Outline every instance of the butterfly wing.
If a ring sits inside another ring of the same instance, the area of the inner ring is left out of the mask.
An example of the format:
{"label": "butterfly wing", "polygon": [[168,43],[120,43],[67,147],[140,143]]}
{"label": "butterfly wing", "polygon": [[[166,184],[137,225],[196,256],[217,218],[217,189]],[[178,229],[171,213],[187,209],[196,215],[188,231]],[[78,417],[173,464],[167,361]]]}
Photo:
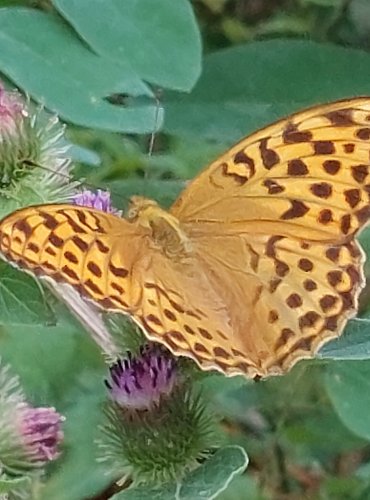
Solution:
{"label": "butterfly wing", "polygon": [[[146,336],[167,346],[174,353],[191,357],[206,369],[221,368],[214,363],[213,338],[217,339],[216,353],[226,351],[233,333],[231,329],[229,315],[224,303],[212,289],[207,277],[198,272],[196,260],[188,259],[186,263],[174,261],[153,245],[149,232],[142,227],[115,216],[92,209],[66,205],[46,205],[25,208],[9,215],[0,222],[0,253],[7,261],[48,281],[53,285],[62,286],[65,294],[73,301],[74,295],[64,287],[69,285],[82,296],[92,300],[104,309],[130,315],[143,330]],[[256,375],[259,370],[251,361],[248,365],[249,374]],[[240,368],[235,368],[235,373],[240,372]]]}
{"label": "butterfly wing", "polygon": [[186,232],[191,236],[204,272],[208,275],[214,289],[228,307],[234,334],[230,340],[235,352],[228,351],[229,360],[215,356],[214,362],[228,373],[231,365],[237,363],[240,368],[243,362],[257,364],[262,375],[286,371],[299,359],[312,356],[323,343],[339,335],[348,319],[355,314],[359,294],[364,285],[363,254],[353,236],[367,224],[370,213],[369,195],[370,191],[370,98],[359,98],[308,109],[276,123],[246,138],[209,166],[190,184],[171,208],[171,213],[179,218]]}
{"label": "butterfly wing", "polygon": [[213,289],[226,305],[229,314],[233,333],[230,337],[228,347],[221,357],[215,347],[219,340],[213,337],[214,364],[227,373],[238,370],[250,373],[250,366],[257,367],[256,373],[262,376],[287,372],[299,359],[312,357],[321,345],[339,335],[349,318],[356,313],[359,295],[364,283],[362,267],[364,256],[356,241],[334,246],[325,244],[304,242],[287,237],[262,235],[252,238],[235,235],[221,239],[215,236],[199,237],[194,243],[202,271],[208,275]]}
{"label": "butterfly wing", "polygon": [[141,291],[130,280],[133,267],[147,248],[145,230],[132,225],[123,219],[95,210],[66,205],[45,205],[26,208],[15,212],[3,219],[0,225],[0,253],[9,261],[41,277],[48,277],[56,282],[69,283],[82,295],[87,296],[103,307],[111,309],[118,306],[130,312],[141,299]]}
{"label": "butterfly wing", "polygon": [[175,353],[192,357],[205,369],[217,368],[227,374],[243,373],[253,376],[286,371],[300,358],[310,356],[325,341],[339,335],[347,320],[356,310],[358,297],[364,282],[362,268],[363,256],[354,236],[367,222],[369,214],[369,136],[370,99],[356,99],[305,111],[260,131],[241,142],[197,177],[171,209],[192,243],[192,256],[186,263],[168,258],[152,245],[149,233],[143,228],[99,211],[68,206],[30,207],[4,218],[0,225],[0,251],[6,259],[39,275],[71,284],[80,293],[92,299],[104,308],[130,314],[144,330],[148,338],[162,342]]}
{"label": "butterfly wing", "polygon": [[369,155],[370,133],[370,97],[337,102],[309,109],[291,116],[247,137],[214,162],[189,184],[170,210],[193,233],[208,231],[213,234],[226,226],[228,231],[283,235],[298,238],[306,238],[309,229],[309,239],[320,241],[335,241],[349,239],[369,218],[370,168]]}

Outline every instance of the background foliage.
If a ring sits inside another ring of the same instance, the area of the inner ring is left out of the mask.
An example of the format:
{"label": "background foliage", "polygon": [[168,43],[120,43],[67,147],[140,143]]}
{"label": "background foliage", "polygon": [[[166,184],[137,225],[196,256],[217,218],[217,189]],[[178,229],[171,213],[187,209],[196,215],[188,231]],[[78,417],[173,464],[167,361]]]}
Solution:
{"label": "background foliage", "polygon": [[[76,177],[83,177],[93,186],[111,189],[118,208],[124,207],[130,194],[139,193],[156,198],[165,206],[172,202],[187,180],[228,145],[257,128],[304,106],[351,96],[370,94],[370,2],[366,0],[185,0],[104,0],[1,1],[0,6],[0,71],[10,87],[17,86],[69,123],[68,138],[73,144]],[[359,319],[351,320],[342,338],[326,346],[315,361],[299,363],[289,375],[255,384],[239,378],[225,379],[217,375],[207,377],[202,383],[213,409],[221,416],[224,443],[243,445],[251,461],[246,473],[239,476],[219,498],[226,500],[295,498],[322,499],[370,499],[370,289],[364,289]],[[44,498],[57,500],[108,499],[110,481],[94,458],[93,437],[101,416],[99,408],[105,396],[102,380],[106,370],[98,349],[67,312],[43,293],[32,280],[0,268],[0,353],[20,375],[29,397],[34,403],[54,405],[67,416],[65,454],[49,472]],[[210,499],[225,486],[225,478],[218,487],[216,479],[222,476],[216,456],[215,467],[197,479]],[[116,497],[124,499],[145,498],[141,490]],[[365,248],[370,250],[370,229],[360,236]],[[181,498],[199,498],[185,485]],[[154,152],[149,156],[150,133],[156,132]],[[224,457],[225,462],[240,464],[240,456]],[[166,498],[162,490],[157,498]]]}

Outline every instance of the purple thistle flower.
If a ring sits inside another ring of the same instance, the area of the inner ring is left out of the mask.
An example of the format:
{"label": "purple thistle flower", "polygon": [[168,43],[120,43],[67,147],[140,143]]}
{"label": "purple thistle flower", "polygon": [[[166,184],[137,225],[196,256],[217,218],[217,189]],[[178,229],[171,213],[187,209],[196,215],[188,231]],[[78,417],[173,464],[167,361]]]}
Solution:
{"label": "purple thistle flower", "polygon": [[0,457],[1,473],[21,475],[36,469],[42,469],[45,464],[59,456],[58,447],[63,439],[63,433],[61,429],[61,424],[65,419],[53,408],[33,408],[27,402],[17,376],[12,376],[8,365],[2,365],[0,359]]}
{"label": "purple thistle flower", "polygon": [[129,352],[127,359],[118,361],[110,367],[110,379],[104,382],[109,389],[111,397],[118,405],[127,409],[138,410],[147,410],[158,404],[163,396],[168,396],[174,387],[176,378],[175,360],[162,352],[158,347],[150,347],[146,348],[142,348],[139,356],[133,358]]}
{"label": "purple thistle flower", "polygon": [[17,92],[10,92],[5,90],[4,86],[0,83],[0,141],[2,140],[1,135],[11,136],[18,131],[20,120],[25,116],[27,116],[27,113],[19,95]]}
{"label": "purple thistle flower", "polygon": [[100,210],[104,212],[109,213],[120,216],[122,212],[114,208],[112,205],[110,192],[98,189],[96,193],[89,190],[85,190],[73,196],[72,200],[74,204],[86,207],[93,208]]}
{"label": "purple thistle flower", "polygon": [[111,403],[106,405],[106,420],[101,429],[102,433],[99,442],[101,453],[100,461],[107,461],[109,472],[123,478],[131,477],[134,483],[144,483],[148,485],[157,485],[173,481],[178,481],[202,459],[206,457],[210,449],[217,443],[215,423],[212,416],[207,415],[206,408],[199,395],[192,391],[190,381],[186,374],[182,373],[181,364],[177,364],[177,359],[158,345],[151,343],[135,357],[129,355],[125,360],[119,361],[110,368],[110,377],[105,382],[111,395]]}
{"label": "purple thistle flower", "polygon": [[25,404],[20,410],[20,432],[23,445],[26,448],[28,457],[34,462],[43,463],[56,459],[59,455],[58,447],[62,441],[64,436],[61,428],[61,424],[64,419],[54,408],[46,407],[33,408]]}

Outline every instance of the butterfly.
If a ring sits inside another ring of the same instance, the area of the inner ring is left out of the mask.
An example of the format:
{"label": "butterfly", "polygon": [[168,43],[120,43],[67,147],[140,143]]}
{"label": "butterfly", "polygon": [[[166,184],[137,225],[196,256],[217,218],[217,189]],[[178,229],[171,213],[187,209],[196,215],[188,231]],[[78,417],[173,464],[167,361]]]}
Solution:
{"label": "butterfly", "polygon": [[227,375],[243,374],[249,377],[262,377],[287,372],[299,359],[312,357],[323,344],[339,336],[348,320],[356,313],[359,295],[364,285],[364,254],[355,237],[368,222],[370,214],[370,97],[344,100],[304,110],[277,122],[245,138],[208,166],[189,184],[168,211],[161,209],[155,201],[137,196],[133,197],[126,219],[92,209],[67,204],[32,206],[14,212],[0,221],[0,254],[5,260],[53,283],[67,284],[105,310],[129,315],[141,328],[148,339],[161,343],[176,355],[192,358],[204,370],[218,370]]}

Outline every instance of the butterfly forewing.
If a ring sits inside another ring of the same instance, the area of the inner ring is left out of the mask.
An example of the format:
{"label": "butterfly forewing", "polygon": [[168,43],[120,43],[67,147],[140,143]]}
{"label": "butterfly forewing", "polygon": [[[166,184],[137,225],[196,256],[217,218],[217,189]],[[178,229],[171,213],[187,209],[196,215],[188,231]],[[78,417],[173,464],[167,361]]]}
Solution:
{"label": "butterfly forewing", "polygon": [[343,241],[353,234],[368,220],[370,183],[369,168],[370,134],[370,98],[358,98],[309,109],[278,122],[244,139],[204,170],[187,188],[172,207],[171,212],[182,220],[191,233],[208,232],[212,233],[241,232],[283,235],[321,241]]}
{"label": "butterfly forewing", "polygon": [[[26,208],[18,211],[4,219],[0,226],[0,253],[10,262],[56,284],[67,283],[85,297],[92,300],[106,310],[129,314],[144,331],[149,339],[160,341],[176,354],[189,356],[205,369],[220,368],[214,361],[216,355],[221,354],[222,358],[232,358],[230,339],[233,335],[230,318],[224,303],[211,288],[207,277],[202,275],[195,259],[187,259],[186,264],[174,262],[152,246],[148,231],[123,219],[95,210],[65,205],[47,205]],[[247,363],[239,357],[231,363],[220,362],[223,368],[230,373],[249,373],[252,377],[261,371],[251,360]]]}
{"label": "butterfly forewing", "polygon": [[134,264],[147,250],[144,230],[130,224],[123,219],[95,210],[65,205],[47,205],[26,208],[18,211],[5,218],[0,227],[0,251],[5,258],[20,267],[42,277],[47,276],[56,281],[67,282],[76,288],[81,294],[86,295],[107,309],[120,308],[131,311],[136,302],[140,300],[140,291],[130,280]]}

